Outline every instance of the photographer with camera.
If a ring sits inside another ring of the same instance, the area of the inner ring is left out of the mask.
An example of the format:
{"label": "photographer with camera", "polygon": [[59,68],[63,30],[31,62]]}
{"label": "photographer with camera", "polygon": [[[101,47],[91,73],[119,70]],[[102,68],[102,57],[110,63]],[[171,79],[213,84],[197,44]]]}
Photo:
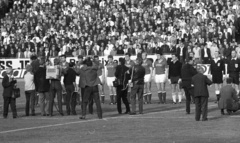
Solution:
{"label": "photographer with camera", "polygon": [[99,68],[99,65],[95,64],[94,65],[90,58],[89,57],[82,63],[87,66],[82,67],[82,71],[84,72],[85,78],[85,82],[84,84],[85,86],[82,105],[82,117],[79,118],[82,119],[86,119],[86,108],[89,101],[89,99],[93,99],[95,101],[97,108],[97,112],[99,120],[100,119],[102,119],[102,111],[100,101],[99,93],[98,84],[100,84],[100,80],[98,76],[97,72]]}
{"label": "photographer with camera", "polygon": [[115,75],[116,79],[115,81],[117,85],[115,85],[117,92],[117,109],[119,114],[122,114],[121,101],[122,100],[125,105],[126,109],[125,115],[126,113],[127,115],[130,111],[130,109],[127,97],[128,91],[128,81],[130,78],[128,74],[125,73],[130,69],[125,65],[125,59],[123,58],[119,58],[120,65],[117,66],[116,69]]}
{"label": "photographer with camera", "polygon": [[4,118],[6,119],[8,115],[8,108],[10,104],[11,108],[13,114],[13,118],[17,118],[16,102],[16,98],[14,98],[13,90],[15,86],[15,85],[17,82],[13,77],[12,79],[12,75],[13,71],[11,67],[10,67],[6,69],[6,74],[3,79],[2,81],[3,91],[4,106],[3,117]]}

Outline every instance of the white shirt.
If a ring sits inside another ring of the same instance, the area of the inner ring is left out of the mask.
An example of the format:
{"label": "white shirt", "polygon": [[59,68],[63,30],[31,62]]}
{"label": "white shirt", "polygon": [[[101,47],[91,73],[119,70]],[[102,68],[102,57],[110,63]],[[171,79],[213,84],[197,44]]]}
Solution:
{"label": "white shirt", "polygon": [[200,47],[195,48],[194,46],[193,50],[194,54],[194,58],[200,58]]}
{"label": "white shirt", "polygon": [[207,50],[207,48],[204,48],[204,56],[205,58],[208,57]]}
{"label": "white shirt", "polygon": [[25,91],[34,90],[35,90],[34,77],[34,75],[29,72],[28,72],[24,75],[25,87]]}

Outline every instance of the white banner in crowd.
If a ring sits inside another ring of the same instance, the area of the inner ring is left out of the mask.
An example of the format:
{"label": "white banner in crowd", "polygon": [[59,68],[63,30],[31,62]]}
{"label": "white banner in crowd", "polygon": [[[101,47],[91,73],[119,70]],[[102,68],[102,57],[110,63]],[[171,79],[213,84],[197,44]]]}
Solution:
{"label": "white banner in crowd", "polygon": [[[23,77],[25,73],[25,66],[30,63],[30,60],[28,59],[0,59],[0,79],[3,78],[3,77],[6,72],[5,68],[6,69],[7,67],[11,67],[15,70],[13,72],[14,78],[20,79],[18,78],[23,78]],[[210,74],[210,65],[205,64],[201,64],[198,66],[202,66],[205,72],[204,74],[206,75]],[[77,57],[67,57],[67,62],[76,62],[78,60]],[[104,61],[104,66],[107,63],[108,57],[106,56],[100,56],[100,59]],[[152,58],[154,62],[156,59],[156,55],[148,55],[148,58]],[[118,61],[120,57],[125,57],[123,56],[114,56],[113,58]],[[170,55],[165,55],[166,59],[170,58],[172,56]],[[136,59],[136,56],[131,56],[131,59],[134,60]],[[54,58],[50,58],[50,59],[53,63]]]}

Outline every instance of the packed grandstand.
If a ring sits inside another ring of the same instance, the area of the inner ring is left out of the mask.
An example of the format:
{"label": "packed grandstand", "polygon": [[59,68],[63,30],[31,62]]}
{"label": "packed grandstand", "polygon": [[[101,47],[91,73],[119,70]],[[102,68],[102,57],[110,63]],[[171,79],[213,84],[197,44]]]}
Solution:
{"label": "packed grandstand", "polygon": [[[184,53],[178,53],[187,58],[191,56],[197,59],[202,59],[201,49],[208,48],[212,51],[218,49],[223,58],[228,58],[232,49],[240,50],[239,43],[240,21],[240,2],[237,0],[139,0],[15,0],[12,7],[7,10],[1,12],[2,15],[0,21],[1,30],[0,47],[0,58],[28,58],[32,55],[55,57],[64,54],[69,57],[81,55],[96,55],[101,56],[130,54],[135,56],[139,53],[146,52],[150,55],[154,55],[159,49],[163,54],[172,53],[176,53],[178,49],[185,48]],[[4,5],[4,1],[0,1],[2,8]]]}

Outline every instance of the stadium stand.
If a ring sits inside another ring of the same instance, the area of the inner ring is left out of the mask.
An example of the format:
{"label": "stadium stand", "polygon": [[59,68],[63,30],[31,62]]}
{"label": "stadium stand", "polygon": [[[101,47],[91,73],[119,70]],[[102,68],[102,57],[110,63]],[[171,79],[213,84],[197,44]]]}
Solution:
{"label": "stadium stand", "polygon": [[36,54],[40,56],[49,56],[53,57],[64,54],[68,56],[89,55],[121,55],[125,53],[129,53],[135,55],[140,52],[147,52],[149,55],[154,54],[159,50],[165,54],[175,52],[182,46],[187,48],[185,55],[197,58],[201,58],[199,51],[206,45],[210,50],[214,48],[219,50],[222,57],[227,57],[228,49],[233,49],[240,48],[239,44],[240,24],[240,2],[237,0],[173,0],[15,0],[12,7],[8,10],[4,9],[6,3],[2,1],[0,15],[1,34],[0,43],[0,58],[29,58],[31,54]]}

